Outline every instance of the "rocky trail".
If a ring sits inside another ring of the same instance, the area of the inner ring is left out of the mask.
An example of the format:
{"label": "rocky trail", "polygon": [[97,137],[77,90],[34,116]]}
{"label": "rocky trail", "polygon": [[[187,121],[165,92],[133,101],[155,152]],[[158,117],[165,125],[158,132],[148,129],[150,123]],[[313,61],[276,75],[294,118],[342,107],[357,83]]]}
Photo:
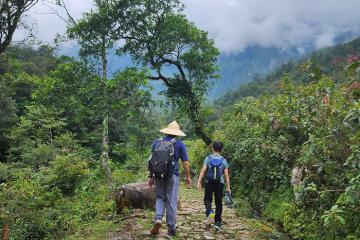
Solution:
{"label": "rocky trail", "polygon": [[[177,235],[171,239],[187,239],[191,240],[204,239],[240,239],[244,240],[261,239],[279,239],[277,238],[264,237],[275,231],[268,226],[255,220],[248,219],[237,216],[235,210],[224,206],[223,217],[223,224],[220,231],[216,231],[213,226],[210,227],[206,226],[206,220],[204,212],[203,197],[203,192],[200,192],[195,189],[187,189],[182,184],[179,195],[181,206],[178,210],[177,225]],[[158,236],[154,237],[150,235],[150,230],[152,226],[152,220],[154,215],[154,211],[148,210],[134,209],[127,215],[119,220],[120,226],[118,231],[109,233],[108,239],[113,240],[159,239],[168,239],[166,235],[167,230],[164,216],[163,220],[163,226]]]}

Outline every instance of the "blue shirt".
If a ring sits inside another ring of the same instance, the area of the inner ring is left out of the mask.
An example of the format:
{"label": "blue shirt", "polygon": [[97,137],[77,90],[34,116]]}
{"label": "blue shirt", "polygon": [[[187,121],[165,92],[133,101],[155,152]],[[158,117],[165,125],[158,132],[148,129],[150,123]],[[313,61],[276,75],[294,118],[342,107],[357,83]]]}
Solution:
{"label": "blue shirt", "polygon": [[[209,163],[210,159],[221,158],[223,163],[224,169],[228,169],[228,164],[225,158],[224,159],[221,155],[217,154],[212,154],[208,156],[207,156],[204,161],[203,165],[208,167],[206,168],[209,168]],[[220,181],[223,185],[225,181],[224,180],[224,172],[221,176],[221,177]]]}
{"label": "blue shirt", "polygon": [[[179,172],[179,164],[178,162],[180,158],[183,161],[188,161],[188,157],[185,144],[180,140],[176,140],[175,144],[174,145],[174,157],[175,161],[174,170],[174,174],[178,174]],[[170,141],[174,139],[173,138],[169,136],[165,136],[162,140],[166,141]],[[155,146],[159,141],[160,140],[155,140],[152,146],[152,151],[154,150]]]}

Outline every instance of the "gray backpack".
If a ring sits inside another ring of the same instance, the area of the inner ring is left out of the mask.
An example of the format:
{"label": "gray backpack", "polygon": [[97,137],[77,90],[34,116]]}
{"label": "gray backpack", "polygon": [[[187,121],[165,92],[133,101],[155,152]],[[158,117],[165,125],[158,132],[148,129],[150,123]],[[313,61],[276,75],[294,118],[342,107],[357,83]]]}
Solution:
{"label": "gray backpack", "polygon": [[148,167],[150,172],[150,175],[156,178],[160,178],[164,179],[169,178],[172,174],[174,170],[174,166],[175,162],[174,157],[174,146],[176,142],[175,138],[170,141],[167,141],[161,140],[156,143],[153,149],[152,154],[148,163]]}

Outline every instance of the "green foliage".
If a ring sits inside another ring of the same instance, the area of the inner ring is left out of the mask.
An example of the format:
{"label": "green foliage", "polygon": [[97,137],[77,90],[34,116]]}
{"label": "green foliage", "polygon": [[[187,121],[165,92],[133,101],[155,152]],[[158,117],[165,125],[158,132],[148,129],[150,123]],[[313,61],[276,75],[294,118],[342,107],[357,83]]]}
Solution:
{"label": "green foliage", "polygon": [[71,156],[58,156],[50,163],[50,167],[47,169],[46,180],[45,178],[46,185],[57,187],[65,195],[69,195],[73,193],[76,187],[85,177],[89,172],[86,161],[77,157],[73,155]]}
{"label": "green foliage", "polygon": [[[1,123],[7,135],[5,140],[9,145],[9,154],[5,155],[8,163],[0,163],[0,224],[9,223],[12,239],[57,239],[80,234],[84,236],[96,225],[111,228],[113,223],[103,221],[106,217],[114,213],[114,205],[102,173],[98,167],[99,146],[95,143],[99,138],[97,130],[100,125],[97,117],[101,107],[101,93],[103,86],[99,78],[90,69],[78,62],[71,61],[60,65],[47,76],[37,78],[21,73],[19,77],[9,74],[1,75],[1,84],[12,88],[1,88],[2,103],[6,106],[8,118],[3,118]],[[115,182],[117,186],[144,178],[146,165],[143,152],[139,152],[150,140],[148,131],[140,132],[151,127],[153,118],[147,118],[151,101],[144,77],[145,72],[128,69],[110,80],[106,86],[113,97],[111,104],[113,108],[112,122],[121,124],[121,131],[112,131],[115,140],[119,140],[121,134],[126,144],[121,146],[121,151],[127,150],[122,164],[113,164]],[[139,132],[131,132],[130,121],[134,128],[141,127]],[[19,86],[23,86],[26,94],[18,93]],[[22,81],[28,81],[31,85],[16,85]],[[23,110],[19,113],[18,108],[24,104]],[[141,142],[142,148],[137,146]],[[16,116],[16,111],[20,116]]]}
{"label": "green foliage", "polygon": [[12,126],[16,123],[18,119],[17,120],[16,110],[17,112],[16,104],[13,98],[12,99],[12,94],[9,90],[6,85],[6,83],[3,78],[3,76],[0,76],[0,115],[2,116],[0,120],[0,133],[1,131],[0,140],[0,162],[4,160],[5,158],[6,152],[9,146],[8,145],[9,139],[8,135]]}
{"label": "green foliage", "polygon": [[67,30],[67,34],[70,39],[76,39],[80,46],[80,56],[86,58],[92,58],[99,59],[103,58],[102,61],[107,57],[106,52],[114,47],[117,41],[123,39],[123,36],[118,32],[128,27],[124,21],[129,14],[131,6],[138,1],[109,1],[95,0],[95,9],[88,12],[84,13],[81,19],[77,21],[72,21]]}
{"label": "green foliage", "polygon": [[347,67],[347,70],[350,76],[354,76],[358,73],[356,72],[359,72],[360,65],[360,61],[355,61],[357,62],[354,62]]}
{"label": "green foliage", "polygon": [[[177,13],[183,6],[177,1],[144,1],[95,1],[96,8],[83,16],[77,23],[69,19],[68,37],[78,40],[80,44],[80,54],[83,58],[79,61],[66,57],[57,57],[53,48],[48,46],[41,46],[37,49],[13,47],[5,54],[0,56],[0,86],[1,114],[5,115],[0,121],[1,138],[0,185],[0,224],[9,223],[12,239],[51,239],[87,237],[101,238],[97,231],[106,232],[105,228],[113,226],[111,222],[103,220],[114,214],[114,203],[99,165],[102,145],[106,146],[107,134],[110,139],[109,151],[110,155],[109,165],[113,172],[113,180],[116,187],[126,183],[145,180],[150,141],[157,137],[161,117],[152,108],[153,102],[147,82],[151,74],[157,72],[158,67],[150,63],[149,57],[163,57],[169,60],[168,50],[174,53],[182,50],[175,65],[169,62],[163,62],[164,73],[179,63],[179,72],[169,77],[168,94],[175,104],[177,96],[182,97],[180,109],[192,114],[192,118],[197,124],[198,129],[204,128],[202,117],[208,118],[211,114],[211,109],[202,107],[203,98],[208,88],[207,79],[215,76],[216,67],[214,63],[218,53],[212,40],[208,38],[207,33],[198,29],[182,15]],[[135,49],[123,48],[136,60],[143,61],[145,69],[150,65],[151,70],[136,68],[127,68],[108,77],[107,60],[108,51],[118,46],[117,41],[126,39],[126,47],[134,47],[131,36],[140,36],[140,43],[147,42],[154,52],[146,48],[139,49],[140,56],[136,56]],[[160,20],[161,28],[155,27],[158,11],[164,11],[164,21]],[[88,63],[96,64],[101,59],[103,76],[99,77],[97,67]],[[192,109],[188,109],[188,103],[192,103]],[[153,31],[154,36],[145,36]],[[184,73],[182,81],[178,77]],[[109,124],[103,120],[109,119]]]}
{"label": "green foliage", "polygon": [[333,205],[330,210],[325,211],[321,218],[322,219],[324,220],[324,225],[326,226],[330,224],[332,222],[338,222],[342,224],[343,226],[345,223],[345,219],[340,215],[344,213],[344,210],[340,209],[338,205]]}
{"label": "green foliage", "polygon": [[134,68],[128,68],[117,73],[113,78],[109,80],[107,85],[109,97],[109,104],[111,109],[110,114],[110,119],[109,124],[110,128],[109,135],[110,133],[111,146],[110,153],[114,161],[119,162],[124,162],[129,154],[119,149],[126,149],[126,147],[135,148],[139,152],[145,152],[152,140],[155,130],[153,127],[154,117],[151,111],[153,103],[152,97],[150,93],[151,88],[149,86],[146,79],[147,71],[143,70],[138,70]]}
{"label": "green foliage", "polygon": [[202,140],[198,139],[199,140],[191,141],[186,141],[185,143],[187,147],[188,145],[189,158],[191,161],[191,168],[199,171],[202,168],[204,160],[207,155],[211,154],[211,150]]}
{"label": "green foliage", "polygon": [[119,168],[121,169],[116,169],[113,172],[114,185],[116,186],[120,186],[127,183],[136,182],[141,179],[145,180],[145,178],[143,175],[140,179],[136,177],[133,172],[123,169]]}
{"label": "green foliage", "polygon": [[56,57],[54,48],[48,45],[42,45],[37,48],[34,48],[30,46],[19,46],[15,45],[7,48],[4,54],[0,55],[0,73],[5,73],[5,72],[16,75],[20,73],[25,72],[30,75],[43,76],[47,75],[48,72],[55,69],[58,64],[68,61],[71,57]]}
{"label": "green foliage", "polygon": [[[107,199],[109,193],[105,184],[94,175],[88,175],[83,179],[82,183],[76,182],[76,190],[72,196],[63,195],[60,189],[52,184],[48,184],[49,172],[46,168],[41,170],[26,177],[11,181],[1,186],[0,196],[2,213],[0,219],[0,223],[10,222],[11,235],[13,239],[47,239],[62,238],[68,233],[80,232],[85,225],[101,220],[99,216],[104,216],[112,213],[113,202]],[[73,165],[62,167],[67,172],[77,172]],[[59,175],[58,179],[67,179],[68,175]],[[52,172],[50,179],[56,172]],[[60,187],[65,185],[61,182]],[[72,179],[68,179],[69,183]]]}
{"label": "green foliage", "polygon": [[30,104],[32,92],[34,88],[37,78],[30,75],[44,75],[46,71],[55,68],[56,64],[64,60],[57,60],[53,54],[53,50],[46,46],[41,46],[36,50],[29,47],[17,47],[9,47],[6,52],[0,56],[0,103],[1,101],[0,113],[2,117],[0,121],[0,161],[4,161],[9,153],[10,141],[10,134],[11,130],[19,120],[19,116],[23,115],[26,110],[26,105]]}
{"label": "green foliage", "polygon": [[78,138],[84,146],[91,147],[96,151],[100,151],[100,146],[101,138],[100,133],[102,105],[102,85],[99,77],[92,72],[84,63],[73,61],[60,65],[46,77],[39,78],[33,95],[36,104],[40,104],[55,110],[58,114],[60,118],[66,118],[67,125],[66,129],[76,134]]}
{"label": "green foliage", "polygon": [[[34,141],[41,142],[41,147],[46,147],[47,159],[39,165],[39,159],[33,157],[40,147],[27,148],[28,139],[16,148],[20,157],[15,164],[0,164],[0,173],[7,173],[1,176],[0,195],[0,223],[10,223],[11,235],[14,239],[47,239],[62,238],[66,235],[82,231],[83,227],[90,223],[94,224],[106,216],[113,213],[113,200],[108,198],[110,193],[97,168],[89,168],[96,165],[89,150],[81,147],[72,134],[66,133],[54,134],[52,138],[46,134],[42,134],[47,124],[37,126],[37,131],[32,133]],[[23,118],[29,117],[29,124],[25,127],[21,125],[13,131],[17,133],[29,131],[34,115],[30,114]],[[133,179],[131,173],[126,172],[122,181]],[[49,118],[42,118],[43,122],[48,123]],[[37,160],[36,166],[29,158]],[[44,152],[37,157],[44,157]]]}
{"label": "green foliage", "polygon": [[64,121],[57,116],[57,113],[43,106],[29,106],[27,114],[21,117],[19,125],[11,131],[11,137],[12,141],[10,155],[9,157],[10,161],[20,161],[32,166],[37,167],[41,165],[46,164],[53,159],[54,155],[53,146],[52,142],[55,136],[59,136],[62,132],[65,125]]}
{"label": "green foliage", "polygon": [[268,219],[276,222],[282,224],[284,221],[284,217],[289,210],[290,209],[294,207],[293,194],[293,193],[290,188],[284,187],[285,188],[280,187],[280,188],[271,193],[270,201],[267,204],[263,212],[263,216]]}
{"label": "green foliage", "polygon": [[166,87],[164,93],[178,112],[186,116],[192,121],[194,132],[209,145],[211,140],[205,131],[205,121],[204,117],[201,113],[203,108],[204,96],[209,87],[208,80],[217,77],[216,72],[217,71],[216,60],[219,53],[217,49],[214,45],[214,41],[208,38],[207,32],[200,30],[181,13],[182,5],[176,0],[169,1],[159,0],[143,0],[134,5],[130,14],[124,21],[123,25],[129,28],[122,29],[122,33],[125,37],[126,41],[123,47],[118,49],[118,53],[126,53],[130,54],[134,61],[145,66],[150,66],[153,74],[149,79],[162,81]]}
{"label": "green foliage", "polygon": [[237,215],[242,216],[240,217],[252,218],[253,216],[252,208],[248,201],[247,199],[246,201],[246,196],[237,195],[235,196],[236,200],[235,205]]}
{"label": "green foliage", "polygon": [[57,235],[60,234],[58,227],[55,223],[59,220],[56,214],[56,208],[51,211],[46,211],[51,205],[56,206],[57,199],[61,199],[61,195],[59,191],[52,191],[50,192],[38,182],[27,179],[22,179],[11,183],[11,185],[3,185],[0,193],[1,207],[5,212],[5,217],[2,216],[1,222],[8,221],[12,223],[10,226],[12,230],[12,237],[15,239],[42,239],[46,237],[46,232],[53,232]]}
{"label": "green foliage", "polygon": [[[265,217],[277,221],[293,236],[302,239],[342,239],[353,236],[360,237],[358,229],[359,217],[359,173],[359,102],[357,97],[353,95],[347,83],[337,84],[328,77],[322,76],[314,83],[304,86],[296,86],[292,83],[291,78],[285,76],[279,84],[282,94],[271,96],[264,96],[257,98],[246,98],[234,105],[231,110],[227,111],[222,119],[223,123],[217,133],[218,137],[225,142],[225,151],[231,167],[231,175],[234,189],[240,196],[246,196],[252,207],[261,211]],[[290,184],[290,177],[292,168],[299,165],[306,167],[303,191],[299,192],[301,196],[301,203],[296,204]]]}

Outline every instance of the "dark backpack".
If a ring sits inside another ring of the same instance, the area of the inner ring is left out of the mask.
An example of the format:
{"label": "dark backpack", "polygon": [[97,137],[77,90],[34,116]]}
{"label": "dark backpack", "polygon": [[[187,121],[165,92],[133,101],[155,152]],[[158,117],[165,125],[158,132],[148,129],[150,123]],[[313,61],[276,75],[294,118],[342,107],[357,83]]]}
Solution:
{"label": "dark backpack", "polygon": [[221,178],[223,174],[224,167],[223,165],[223,161],[222,157],[213,157],[215,158],[210,157],[210,162],[209,160],[208,167],[206,177],[206,178],[208,182],[220,182]]}
{"label": "dark backpack", "polygon": [[164,179],[169,177],[172,175],[174,168],[174,146],[176,142],[176,141],[175,137],[172,141],[167,141],[161,140],[156,143],[153,149],[151,158],[150,159],[148,165],[151,176],[155,177],[156,178],[162,178]]}

